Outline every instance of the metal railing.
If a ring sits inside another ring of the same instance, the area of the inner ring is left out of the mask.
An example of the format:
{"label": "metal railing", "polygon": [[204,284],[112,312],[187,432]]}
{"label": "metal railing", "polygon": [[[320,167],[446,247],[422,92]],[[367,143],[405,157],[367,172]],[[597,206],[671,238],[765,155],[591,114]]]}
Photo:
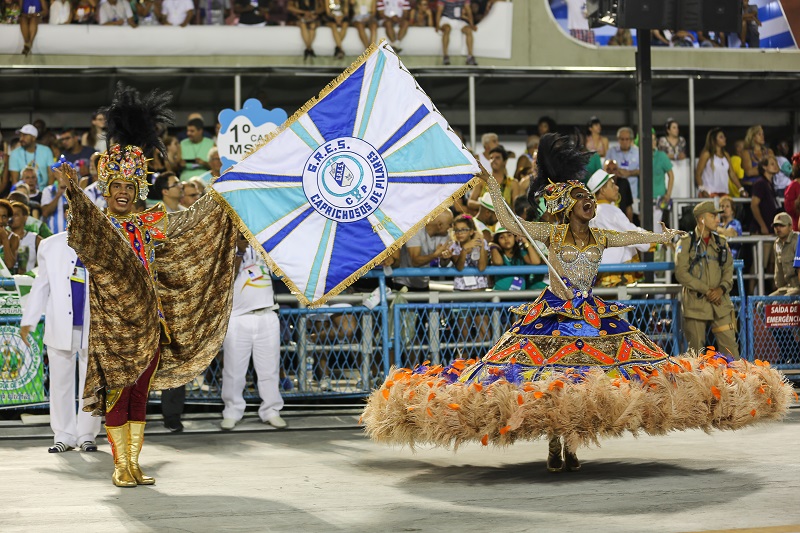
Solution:
{"label": "metal railing", "polygon": [[[304,308],[292,295],[278,295],[281,336],[281,392],[287,398],[362,397],[383,380],[392,365],[408,366],[428,360],[445,364],[457,357],[480,357],[494,344],[512,321],[509,307],[536,299],[541,291],[455,291],[440,282],[432,285],[446,289],[426,292],[391,292],[386,289],[386,275],[381,269],[368,274],[378,280],[380,301],[372,308],[363,305],[369,294],[345,294],[333,298],[325,308]],[[618,300],[634,307],[625,318],[671,354],[680,354],[687,348],[681,327],[680,284],[635,284],[612,288],[596,288],[593,292],[602,298]],[[791,339],[800,340],[800,326],[785,328],[777,336],[763,332],[763,306],[774,301],[800,303],[800,298],[734,297],[740,327],[737,335],[742,355],[752,361],[755,354],[786,370],[800,369],[800,351],[795,350],[792,357],[778,356],[800,344],[792,344]],[[427,268],[393,270],[392,275],[406,277],[451,277],[455,275],[524,275],[545,273],[548,268],[541,266],[490,267],[483,271]],[[219,403],[222,377],[222,357],[217,357],[198,379],[187,385],[187,401]],[[600,272],[662,271],[673,269],[672,263],[601,265]],[[257,376],[252,368],[248,371],[245,399],[250,402],[258,401]],[[739,259],[734,263],[739,294],[744,294],[743,263]],[[19,317],[7,317],[5,323],[18,326]]]}

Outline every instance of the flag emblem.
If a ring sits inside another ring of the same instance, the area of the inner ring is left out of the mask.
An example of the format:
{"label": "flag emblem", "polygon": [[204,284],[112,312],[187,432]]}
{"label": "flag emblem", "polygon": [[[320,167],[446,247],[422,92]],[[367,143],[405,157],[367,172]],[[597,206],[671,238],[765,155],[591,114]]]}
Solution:
{"label": "flag emblem", "polygon": [[390,255],[477,182],[479,165],[387,43],[369,47],[364,55],[270,135],[254,151],[220,176],[212,185],[212,193],[218,196],[238,221],[240,229],[301,302],[310,306],[322,304]]}

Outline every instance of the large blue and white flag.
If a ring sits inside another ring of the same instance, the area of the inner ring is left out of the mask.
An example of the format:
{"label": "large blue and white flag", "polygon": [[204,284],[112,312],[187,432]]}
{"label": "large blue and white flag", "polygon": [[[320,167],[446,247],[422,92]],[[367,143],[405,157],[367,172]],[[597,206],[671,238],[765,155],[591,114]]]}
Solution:
{"label": "large blue and white flag", "polygon": [[264,250],[267,263],[305,305],[319,305],[348,286],[358,277],[380,263],[473,184],[480,167],[390,47],[384,43],[369,48],[364,55],[267,138],[261,146],[218,178],[211,187],[226,201],[241,220],[240,227],[253,245]]}

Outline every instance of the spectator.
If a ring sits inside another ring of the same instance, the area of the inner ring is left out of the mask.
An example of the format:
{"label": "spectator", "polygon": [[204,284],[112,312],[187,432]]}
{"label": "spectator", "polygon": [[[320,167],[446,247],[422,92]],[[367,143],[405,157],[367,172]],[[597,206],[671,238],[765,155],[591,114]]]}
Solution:
{"label": "spectator", "polygon": [[788,141],[784,140],[778,142],[775,148],[775,155],[780,171],[775,177],[775,187],[781,197],[784,190],[788,187],[791,182],[792,168],[792,164],[790,161],[791,153]]}
{"label": "spectator", "polygon": [[202,198],[206,191],[206,185],[200,176],[196,176],[184,183],[189,183],[193,184],[196,188],[199,194],[198,198]]}
{"label": "spectator", "polygon": [[107,148],[105,131],[106,121],[105,116],[100,110],[92,116],[90,129],[81,137],[81,144],[85,146],[92,147],[97,152],[104,152]]}
{"label": "spectator", "polygon": [[[25,223],[25,231],[32,232],[40,236],[44,239],[52,235],[52,233],[46,225],[42,223],[42,221],[34,217],[31,210]],[[23,183],[20,183],[17,190],[11,192],[8,196],[8,201],[12,203],[12,207],[16,202],[24,205],[30,209],[27,186]]]}
{"label": "spectator", "polygon": [[483,151],[478,154],[478,159],[480,163],[485,169],[489,170],[491,165],[489,154],[491,150],[499,145],[499,136],[495,133],[489,132],[481,135],[481,143],[483,147]]}
{"label": "spectator", "polygon": [[100,210],[105,210],[107,206],[107,202],[103,193],[98,187],[97,178],[97,163],[101,155],[99,152],[95,152],[91,157],[89,163],[89,171],[88,175],[80,180],[79,185],[84,191],[84,192]]}
{"label": "spectator", "polygon": [[[441,260],[449,261],[451,255],[449,248],[448,230],[450,229],[453,216],[451,211],[445,210],[407,241],[405,246],[401,250],[399,267],[418,267],[439,266]],[[394,281],[396,288],[406,287],[412,291],[428,291],[429,277],[414,277],[410,278],[396,277]]]}
{"label": "spectator", "polygon": [[4,199],[0,199],[0,254],[6,267],[12,272],[17,259],[17,255],[20,243],[19,238],[15,233],[8,228],[10,222],[13,216],[13,208],[10,202]]}
{"label": "spectator", "polygon": [[185,181],[194,176],[201,175],[207,171],[210,167],[206,159],[210,150],[214,145],[213,140],[204,136],[203,131],[204,125],[201,119],[197,118],[193,118],[188,122],[186,130],[187,138],[180,142],[180,146],[181,156],[183,160],[185,167],[180,176],[180,181]]}
{"label": "spectator", "polygon": [[540,139],[539,135],[529,135],[526,140],[526,151],[521,154],[531,162],[535,161],[537,156]]}
{"label": "spectator", "polygon": [[[653,186],[652,190],[654,203],[653,210],[653,231],[656,233],[661,233],[662,228],[661,224],[664,211],[668,210],[671,203],[671,197],[675,179],[672,164],[666,153],[658,150],[654,150],[653,155],[652,172]],[[655,131],[653,128],[652,133],[652,145],[656,147],[656,138]]]}
{"label": "spectator", "polygon": [[439,0],[435,20],[435,27],[437,32],[442,31],[443,65],[450,65],[450,60],[448,51],[451,32],[460,30],[466,37],[466,44],[468,53],[466,63],[468,65],[476,66],[477,63],[473,55],[473,48],[474,32],[478,30],[472,17],[471,8],[467,0]]}
{"label": "spectator", "polygon": [[9,145],[3,141],[2,132],[0,130],[0,196],[4,196],[10,189],[9,176]]}
{"label": "spectator", "polygon": [[677,121],[671,117],[667,119],[665,127],[665,135],[659,138],[657,144],[653,144],[658,150],[663,152],[667,155],[669,159],[675,161],[687,159],[687,144],[685,138],[679,134],[679,125]]}
{"label": "spectator", "polygon": [[342,48],[343,43],[349,24],[350,0],[327,0],[325,3],[325,17],[326,25],[330,28],[335,44],[335,49],[333,55],[335,59],[343,59],[345,54]]}
{"label": "spectator", "polygon": [[58,138],[61,144],[63,159],[71,163],[78,168],[79,176],[83,177],[89,175],[89,163],[94,151],[91,147],[84,146],[80,143],[79,138],[74,129],[67,129]]}
{"label": "spectator", "polygon": [[[76,405],[76,396],[81,399],[86,377],[88,360],[89,314],[89,302],[86,270],[73,249],[68,246],[66,234],[47,239],[39,254],[41,264],[39,273],[32,285],[20,324],[20,336],[25,344],[29,344],[28,335],[45,314],[44,343],[47,348],[49,371],[50,424],[54,434],[54,445],[47,450],[51,453],[60,453],[78,447],[85,452],[97,452],[95,440],[100,429],[101,419],[83,410],[83,399]],[[78,373],[78,388],[76,392],[76,365]]]}
{"label": "spectator", "polygon": [[182,158],[180,141],[175,137],[168,135],[164,137],[164,142],[167,149],[165,158],[158,151],[154,151],[152,156],[153,158],[147,168],[155,174],[166,171],[172,172],[179,176],[185,164]]}
{"label": "spectator", "polygon": [[193,205],[200,198],[201,194],[199,189],[194,181],[195,178],[180,184],[182,187],[182,192],[180,200],[180,205],[187,209]]}
{"label": "spectator", "polygon": [[20,24],[21,8],[21,3],[17,0],[3,0],[2,9],[2,19],[0,19],[0,23],[4,24],[13,25]]}
{"label": "spectator", "polygon": [[61,182],[57,181],[43,189],[41,198],[42,212],[42,218],[54,234],[62,232],[66,230],[67,224],[66,214],[68,205],[65,193],[67,186],[67,178],[65,177]]}
{"label": "spectator", "polygon": [[586,7],[587,3],[585,0],[565,0],[567,7],[567,25],[571,36],[580,41],[590,44],[595,44],[595,37],[594,33],[589,27],[587,18],[588,12]]}
{"label": "spectator", "polygon": [[[538,254],[533,250],[532,245],[526,238],[516,236],[502,227],[498,227],[493,236],[493,241],[490,245],[491,261],[492,266],[509,266],[538,265],[542,263]],[[515,275],[495,276],[494,290],[528,290],[528,277],[519,273]]]}
{"label": "spectator", "polygon": [[530,182],[533,178],[535,169],[531,160],[526,157],[518,157],[517,169],[514,178],[517,184],[517,189],[518,193],[514,201],[514,205],[520,197],[527,197],[527,192],[530,186]]}
{"label": "spectator", "polygon": [[[624,212],[616,205],[619,200],[619,189],[613,176],[604,170],[598,170],[588,180],[587,187],[597,198],[596,216],[588,223],[592,227],[620,231],[642,231],[642,229],[632,223]],[[604,250],[601,263],[613,264],[639,262],[638,251],[645,252],[651,248],[649,243],[629,246],[619,247],[609,247]],[[634,282],[640,277],[633,273],[623,273],[610,272],[598,274],[597,285],[603,287],[614,287],[620,285],[626,285]]]}
{"label": "spectator", "polygon": [[587,134],[585,144],[585,149],[588,151],[596,152],[601,158],[605,156],[608,150],[609,144],[608,138],[602,135],[602,125],[598,117],[592,115],[587,124]]}
{"label": "spectator", "polygon": [[73,9],[70,0],[52,0],[50,4],[49,17],[48,23],[52,25],[58,25],[69,24],[72,22],[73,14]]}
{"label": "spectator", "polygon": [[[736,217],[736,211],[734,203],[730,196],[722,196],[719,201],[719,207],[721,211],[720,216],[720,225],[717,232],[728,239],[737,237],[742,235],[743,231],[741,222]],[[734,259],[738,257],[741,245],[734,244],[730,244],[731,253]]]}
{"label": "spectator", "polygon": [[46,0],[21,0],[22,8],[19,20],[24,43],[22,54],[28,56],[31,52],[32,46],[38,31],[38,26],[41,20],[48,16],[49,6]]}
{"label": "spectator", "polygon": [[160,21],[161,25],[167,25],[185,27],[190,23],[194,15],[194,4],[192,0],[162,0],[161,6]]}
{"label": "spectator", "polygon": [[758,164],[768,155],[774,155],[772,151],[766,146],[763,127],[759,125],[755,125],[748,129],[744,141],[744,151],[742,154],[742,166],[745,176],[743,184],[749,188],[756,182],[759,176]]}
{"label": "spectator", "polygon": [[313,43],[316,36],[316,31],[320,23],[320,15],[322,11],[320,0],[293,0],[289,5],[289,10],[297,19],[297,23],[300,29],[302,38],[305,45],[304,60],[316,57],[313,47]]}
{"label": "spectator", "polygon": [[233,11],[238,17],[238,25],[243,25],[255,27],[261,27],[266,26],[269,6],[269,0],[233,0]]}
{"label": "spectator", "polygon": [[697,31],[697,39],[700,47],[707,48],[722,48],[727,47],[727,40],[724,32],[712,31],[709,32]]}
{"label": "spectator", "polygon": [[792,181],[786,189],[784,193],[784,209],[792,217],[792,225],[793,231],[798,231],[798,222],[800,218],[800,153],[792,155]]}
{"label": "spectator", "polygon": [[607,44],[609,46],[633,46],[633,42],[632,35],[630,29],[618,28],[616,31],[615,35],[610,38]]}
{"label": "spectator", "polygon": [[126,24],[135,28],[137,24],[134,19],[134,15],[129,2],[125,0],[105,0],[100,5],[98,12],[99,25],[105,25],[122,26]]}
{"label": "spectator", "polygon": [[695,180],[700,197],[717,196],[723,196],[728,194],[729,182],[733,182],[742,197],[748,195],[732,169],[729,154],[725,151],[726,137],[721,128],[715,127],[707,133],[705,145],[700,155],[695,173]]}
{"label": "spectator", "polygon": [[556,133],[557,124],[553,119],[548,116],[543,116],[538,120],[537,125],[537,133],[540,138],[544,135],[548,133]]}
{"label": "spectator", "polygon": [[291,0],[271,0],[268,11],[267,21],[268,25],[284,26],[288,24],[290,13],[288,7]]}
{"label": "spectator", "polygon": [[20,243],[18,249],[16,267],[12,273],[15,274],[25,274],[37,267],[37,251],[42,237],[35,232],[28,230],[26,226],[30,211],[26,204],[18,201],[12,201],[12,206],[14,214],[10,222],[10,229],[17,235]]}
{"label": "spectator", "polygon": [[434,27],[433,13],[430,8],[428,0],[417,0],[415,7],[410,11],[410,26],[419,27]]}
{"label": "spectator", "polygon": [[[96,24],[96,17],[95,17],[98,1],[99,0],[76,0],[71,24]],[[92,143],[87,146],[94,146]]]}
{"label": "spectator", "polygon": [[613,146],[609,148],[606,154],[606,159],[614,162],[616,166],[615,175],[624,178],[628,180],[633,198],[638,198],[639,168],[640,167],[638,147],[633,144],[633,130],[629,127],[620,127],[617,132],[617,136],[618,146]]}
{"label": "spectator", "polygon": [[694,47],[696,42],[696,37],[691,32],[683,30],[678,30],[672,33],[672,43],[674,47]]}
{"label": "spectator", "polygon": [[[376,0],[353,0],[353,7],[352,22],[357,30],[362,43],[365,48],[376,42],[377,32]],[[366,34],[369,29],[369,35]]]}
{"label": "spectator", "polygon": [[[744,152],[744,141],[740,139],[735,141],[734,146],[734,153],[731,157],[731,166],[735,174],[741,183],[744,177],[744,171],[742,167],[742,156]],[[731,196],[739,197],[738,191],[731,191],[737,193]]]}
{"label": "spectator", "polygon": [[29,202],[34,202],[37,204],[41,204],[41,198],[42,194],[38,187],[38,179],[36,171],[33,167],[26,167],[22,172],[21,180],[17,185],[23,184],[27,187],[29,198]]}
{"label": "spectator", "polygon": [[[508,152],[501,145],[497,145],[489,151],[489,170],[491,174],[497,181],[500,186],[504,198],[509,206],[513,205],[514,200],[519,196],[520,192],[518,185],[515,179],[507,175],[506,170],[506,165],[508,158]],[[480,205],[479,202],[482,196],[488,192],[488,186],[484,184],[483,186],[475,187],[472,191],[468,204],[469,209],[479,209]]]}
{"label": "spectator", "polygon": [[652,46],[661,47],[667,47],[671,46],[671,40],[666,36],[665,30],[653,29],[651,32],[651,38]]}
{"label": "spectator", "polygon": [[161,15],[158,3],[154,0],[139,0],[136,4],[136,18],[138,25],[145,26],[155,26],[159,25],[159,19]]}
{"label": "spectator", "polygon": [[792,219],[787,213],[779,213],[774,218],[772,224],[776,238],[774,245],[775,268],[774,277],[776,288],[769,296],[791,296],[800,294],[800,280],[798,276],[798,270],[794,266],[795,252],[798,245],[798,234],[792,230]]}
{"label": "spectator", "polygon": [[[455,268],[460,271],[466,268],[476,268],[482,272],[488,264],[488,257],[489,247],[486,241],[478,231],[473,218],[468,215],[459,215],[453,222],[453,232],[454,238],[449,248]],[[465,343],[471,338],[483,339],[488,336],[488,315],[468,309],[453,309],[459,328],[459,341]],[[484,276],[474,276],[455,276],[453,282],[455,291],[481,291],[488,289],[488,278]],[[476,329],[475,336],[471,336],[473,325]],[[470,315],[474,315],[474,320],[470,320]]]}
{"label": "spectator", "polygon": [[751,234],[756,234],[767,235],[773,233],[768,221],[773,220],[775,216],[780,210],[773,181],[775,176],[779,171],[776,158],[772,155],[768,155],[759,163],[758,168],[760,176],[758,180],[754,183],[752,191],[752,200],[750,205],[752,214],[750,229]]}
{"label": "spectator", "polygon": [[760,48],[760,35],[759,28],[762,24],[758,17],[758,6],[749,3],[749,0],[742,0],[742,24],[740,36],[741,47]]}
{"label": "spectator", "polygon": [[191,178],[192,180],[197,179],[201,180],[202,184],[206,186],[210,185],[212,181],[220,176],[222,165],[221,159],[218,152],[218,148],[215,146],[210,149],[208,155],[209,171],[201,175]]}
{"label": "spectator", "polygon": [[493,233],[493,229],[498,220],[495,211],[492,197],[488,191],[480,197],[478,213],[474,219],[474,223],[479,231],[483,234],[483,238],[488,242],[492,241]]}
{"label": "spectator", "polygon": [[151,199],[160,200],[163,204],[167,213],[175,213],[187,209],[181,203],[183,192],[180,182],[175,174],[171,172],[163,172],[155,181],[153,186],[150,190],[151,194]]}
{"label": "spectator", "polygon": [[[402,52],[402,42],[406,34],[409,24],[409,12],[410,6],[408,0],[378,0],[377,6],[377,10],[391,45],[398,53]],[[395,26],[399,28],[395,33]]]}
{"label": "spectator", "polygon": [[486,17],[490,11],[493,5],[497,1],[505,1],[503,0],[471,0],[471,7],[474,19],[476,24],[477,24]]}
{"label": "spectator", "polygon": [[284,404],[279,391],[280,348],[281,341],[280,326],[270,273],[263,259],[248,243],[247,239],[240,233],[236,243],[235,271],[233,307],[223,347],[224,358],[222,388],[222,398],[225,406],[223,410],[221,428],[230,431],[243,416],[246,405],[242,394],[251,357],[258,377],[258,393],[262,400],[258,413],[261,421],[281,430],[288,426],[279,414]]}
{"label": "spectator", "polygon": [[49,182],[48,169],[55,159],[52,150],[48,147],[37,143],[38,131],[32,124],[26,124],[16,132],[20,135],[20,146],[11,152],[9,156],[9,166],[11,183],[14,184],[19,180],[21,170],[27,167],[35,168],[38,178],[38,188],[42,189],[47,186]]}
{"label": "spectator", "polygon": [[677,280],[683,287],[682,297],[683,327],[690,349],[698,351],[707,345],[705,341],[708,326],[710,326],[717,340],[720,350],[738,359],[739,352],[735,334],[736,325],[735,312],[730,297],[730,293],[733,286],[733,261],[726,240],[715,233],[719,225],[719,212],[712,201],[704,201],[693,208],[696,226],[692,233],[681,238],[678,246],[675,263],[675,275]]}
{"label": "spectator", "polygon": [[[617,164],[615,160],[607,160],[601,169],[615,176],[614,179],[619,191],[619,198],[616,203],[630,221],[634,222],[635,217],[632,209],[633,203],[633,197],[628,179],[617,175],[618,169]],[[593,174],[598,170],[594,170]]]}

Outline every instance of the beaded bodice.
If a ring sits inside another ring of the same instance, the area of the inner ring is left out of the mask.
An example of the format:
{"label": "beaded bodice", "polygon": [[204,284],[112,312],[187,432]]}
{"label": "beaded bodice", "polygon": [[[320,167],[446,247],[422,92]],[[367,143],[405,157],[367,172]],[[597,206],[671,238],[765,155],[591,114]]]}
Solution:
{"label": "beaded bodice", "polygon": [[602,256],[602,252],[599,247],[595,245],[591,245],[583,249],[577,248],[571,245],[563,245],[556,256],[558,261],[566,276],[570,281],[572,285],[582,292],[589,291],[593,285]]}

